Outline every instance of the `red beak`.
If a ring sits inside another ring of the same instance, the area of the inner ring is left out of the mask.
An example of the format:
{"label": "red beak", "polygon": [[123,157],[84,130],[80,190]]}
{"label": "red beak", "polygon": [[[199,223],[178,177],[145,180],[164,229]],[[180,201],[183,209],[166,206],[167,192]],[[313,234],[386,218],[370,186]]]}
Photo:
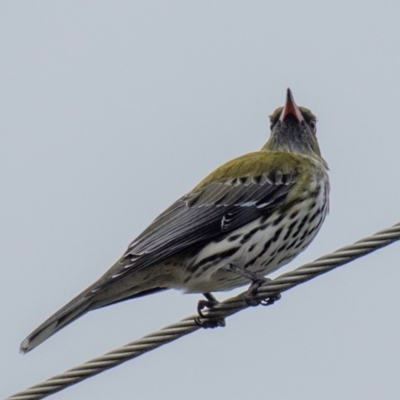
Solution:
{"label": "red beak", "polygon": [[288,87],[287,92],[286,102],[279,119],[282,123],[288,115],[292,115],[296,118],[299,123],[305,120],[304,119],[304,118],[298,107],[295,102],[291,91]]}

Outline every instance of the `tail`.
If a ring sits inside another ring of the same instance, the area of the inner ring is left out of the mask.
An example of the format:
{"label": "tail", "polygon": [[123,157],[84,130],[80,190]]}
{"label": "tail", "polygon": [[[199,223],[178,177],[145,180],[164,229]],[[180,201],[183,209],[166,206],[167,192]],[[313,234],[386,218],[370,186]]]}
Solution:
{"label": "tail", "polygon": [[[20,350],[23,354],[29,352],[47,339],[55,333],[63,328],[89,311],[130,299],[136,298],[167,289],[164,285],[159,285],[156,279],[160,277],[160,273],[156,274],[154,279],[154,272],[151,268],[144,276],[133,274],[125,276],[120,279],[114,279],[116,271],[120,269],[123,264],[126,260],[122,257],[99,279],[82,292],[49,318],[36,329],[21,343]],[[158,268],[156,264],[154,268],[157,272]]]}
{"label": "tail", "polygon": [[144,296],[167,289],[166,287],[145,287],[141,286],[128,289],[124,291],[118,291],[117,289],[113,295],[102,296],[100,291],[93,292],[93,288],[98,287],[96,282],[81,293],[50,317],[36,329],[21,343],[20,350],[21,353],[26,353],[33,349],[46,340],[55,333],[63,328],[86,313],[92,310],[114,304],[123,301]]}
{"label": "tail", "polygon": [[90,295],[87,290],[85,290],[50,317],[37,328],[20,344],[20,353],[26,353],[33,349],[55,333],[83,315],[87,312],[91,310],[92,300]]}

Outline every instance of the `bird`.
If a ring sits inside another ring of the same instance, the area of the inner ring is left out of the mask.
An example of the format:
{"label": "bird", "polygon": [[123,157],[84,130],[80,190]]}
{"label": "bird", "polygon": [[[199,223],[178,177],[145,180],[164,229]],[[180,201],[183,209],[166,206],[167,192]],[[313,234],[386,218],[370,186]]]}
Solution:
{"label": "bird", "polygon": [[[307,108],[296,105],[291,89],[287,89],[284,106],[276,109],[270,117],[270,137],[261,150],[245,154],[225,163],[207,176],[197,185],[158,216],[128,247],[126,251],[110,269],[95,282],[45,321],[21,343],[20,352],[26,353],[87,312],[116,303],[169,289],[177,289],[187,293],[203,293],[206,300],[199,300],[198,312],[218,302],[212,292],[224,291],[250,284],[245,296],[246,302],[251,305],[260,304],[255,295],[266,276],[291,261],[310,244],[320,229],[329,210],[329,193],[330,189],[327,162],[322,158],[316,134],[316,116]],[[216,326],[223,326],[223,321],[213,321]],[[278,297],[267,300],[268,305]],[[209,326],[214,326],[210,319]]]}

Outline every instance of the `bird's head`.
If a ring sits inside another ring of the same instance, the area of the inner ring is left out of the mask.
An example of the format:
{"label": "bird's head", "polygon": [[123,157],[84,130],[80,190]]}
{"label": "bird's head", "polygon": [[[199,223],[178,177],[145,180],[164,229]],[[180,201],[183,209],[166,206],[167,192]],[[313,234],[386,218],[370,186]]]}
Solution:
{"label": "bird's head", "polygon": [[291,90],[287,88],[287,93],[285,105],[276,109],[270,117],[271,123],[271,134],[270,138],[263,148],[263,150],[276,151],[284,151],[312,156],[316,156],[321,157],[321,155],[316,135],[316,118],[310,110],[304,107],[297,106],[294,100]]}

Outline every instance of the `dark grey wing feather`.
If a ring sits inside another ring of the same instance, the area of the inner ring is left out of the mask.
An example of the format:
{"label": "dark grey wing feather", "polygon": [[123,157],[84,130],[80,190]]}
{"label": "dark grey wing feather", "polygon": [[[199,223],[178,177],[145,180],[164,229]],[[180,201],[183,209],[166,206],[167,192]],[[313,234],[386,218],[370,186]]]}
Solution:
{"label": "dark grey wing feather", "polygon": [[124,261],[118,268],[114,267],[107,281],[118,281],[126,275],[167,258],[191,247],[202,245],[246,224],[261,216],[268,216],[278,207],[282,204],[295,183],[296,175],[290,174],[275,173],[253,178],[238,178],[211,183],[197,191],[184,196],[174,203],[150,224],[151,225],[131,243],[123,257]]}

